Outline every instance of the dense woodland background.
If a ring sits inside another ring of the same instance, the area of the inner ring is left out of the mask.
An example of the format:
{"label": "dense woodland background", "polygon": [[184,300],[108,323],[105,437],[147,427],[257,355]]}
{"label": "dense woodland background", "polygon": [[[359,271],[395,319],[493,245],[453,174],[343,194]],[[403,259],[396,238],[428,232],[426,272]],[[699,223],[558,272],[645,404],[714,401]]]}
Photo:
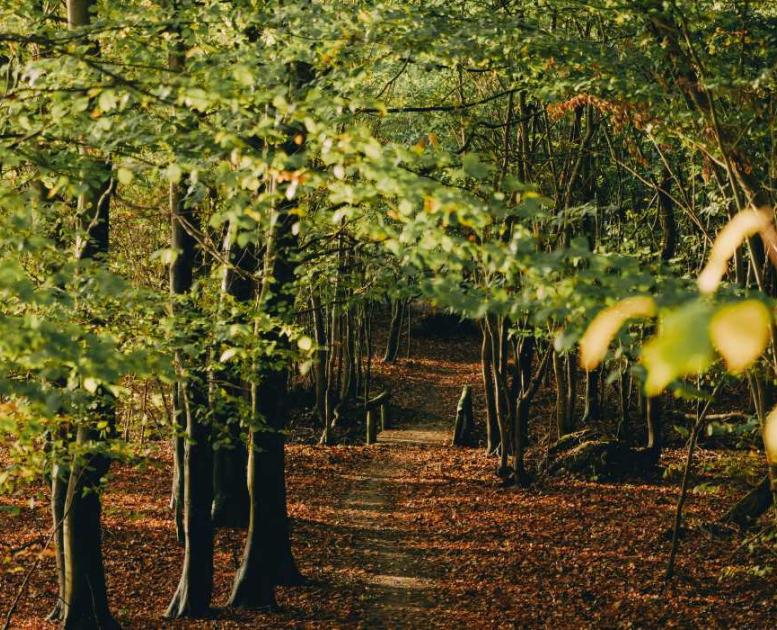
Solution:
{"label": "dense woodland background", "polygon": [[[6,627],[40,627],[48,621],[69,628],[160,627],[169,619],[222,619],[215,626],[433,625],[774,627],[777,464],[775,301],[777,294],[777,7],[769,0],[566,0],[371,2],[216,0],[22,0],[0,2],[0,564],[0,601]],[[398,561],[376,551],[376,572],[411,571],[408,579],[359,595],[360,554],[376,545],[364,528],[384,527]],[[373,516],[353,516],[354,503],[378,506]],[[439,568],[424,576],[423,556]]]}

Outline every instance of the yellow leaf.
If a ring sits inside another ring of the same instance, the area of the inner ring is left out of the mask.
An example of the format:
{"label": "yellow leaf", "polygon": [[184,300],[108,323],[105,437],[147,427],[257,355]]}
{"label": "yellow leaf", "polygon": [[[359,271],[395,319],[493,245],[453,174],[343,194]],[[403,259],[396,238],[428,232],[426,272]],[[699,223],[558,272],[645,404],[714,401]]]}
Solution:
{"label": "yellow leaf", "polygon": [[229,348],[224,351],[220,357],[219,362],[221,363],[225,363],[238,354],[238,348]]}
{"label": "yellow leaf", "polygon": [[174,163],[170,163],[167,167],[163,172],[165,177],[172,183],[179,183],[182,177],[182,170],[180,166]]}
{"label": "yellow leaf", "polygon": [[777,406],[768,415],[763,428],[763,441],[765,448],[767,460],[770,464],[777,465]]}
{"label": "yellow leaf", "polygon": [[117,177],[120,183],[124,185],[128,185],[133,180],[134,174],[131,170],[123,167],[119,167],[117,171]]}
{"label": "yellow leaf", "polygon": [[767,228],[772,223],[772,217],[770,211],[763,209],[758,210],[753,208],[739,213],[731,219],[727,225],[722,229],[716,238],[707,264],[699,276],[697,282],[701,293],[712,293],[716,290],[726,271],[728,262],[745,239]]}
{"label": "yellow leaf", "polygon": [[710,322],[710,337],[714,347],[725,361],[727,370],[732,373],[741,373],[760,357],[769,341],[771,330],[771,317],[768,308],[760,301],[752,299],[722,307],[713,316]]}
{"label": "yellow leaf", "polygon": [[639,296],[625,299],[612,306],[605,309],[598,314],[588,327],[580,342],[580,359],[582,367],[587,370],[591,370],[598,366],[606,355],[609,344],[613,338],[628,319],[636,317],[651,317],[655,315],[656,307],[652,298],[644,296]]}
{"label": "yellow leaf", "polygon": [[90,393],[95,393],[99,386],[99,382],[95,379],[91,377],[88,377],[83,380],[83,387]]}

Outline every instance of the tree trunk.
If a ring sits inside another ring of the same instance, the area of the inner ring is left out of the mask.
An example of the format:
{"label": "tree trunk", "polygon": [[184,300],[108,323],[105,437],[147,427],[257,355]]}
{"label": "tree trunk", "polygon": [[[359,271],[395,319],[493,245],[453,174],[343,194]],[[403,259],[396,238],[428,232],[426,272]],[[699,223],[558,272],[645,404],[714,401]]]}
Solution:
{"label": "tree trunk", "polygon": [[659,222],[661,228],[662,238],[662,242],[661,259],[666,262],[673,258],[675,254],[677,241],[677,228],[674,210],[674,204],[670,194],[672,179],[668,169],[664,167],[662,175],[662,180],[657,191],[658,196]]}
{"label": "tree trunk", "polygon": [[647,429],[648,434],[647,447],[657,453],[657,456],[660,456],[662,449],[662,408],[660,398],[656,397],[654,398],[647,398],[645,406],[646,407]]}
{"label": "tree trunk", "polygon": [[630,392],[627,396],[627,381],[629,390],[631,387],[631,382],[627,380],[625,376],[627,370],[623,369],[618,376],[617,387],[619,417],[616,429],[616,436],[619,440],[627,432],[628,428],[630,400]]}
{"label": "tree trunk", "polygon": [[184,617],[203,618],[209,615],[213,584],[213,529],[211,515],[213,496],[213,453],[210,438],[210,427],[207,421],[208,402],[206,376],[202,371],[192,370],[192,375],[187,382],[180,383],[181,393],[186,420],[186,434],[183,473],[184,491],[183,514],[185,553],[181,577],[176,591],[166,613],[168,618],[180,618]]}
{"label": "tree trunk", "polygon": [[597,422],[601,419],[600,400],[598,395],[600,376],[600,368],[595,369],[587,372],[585,386],[585,408],[581,424],[592,422]]}
{"label": "tree trunk", "polygon": [[397,358],[399,347],[400,334],[402,329],[402,325],[404,306],[404,301],[401,299],[397,299],[392,302],[392,317],[389,329],[386,348],[383,361],[393,363]]}
{"label": "tree trunk", "polygon": [[319,419],[324,425],[326,421],[326,405],[325,401],[326,389],[326,361],[327,357],[326,342],[326,335],[324,321],[324,311],[321,305],[320,299],[315,289],[311,289],[311,308],[312,314],[314,335],[316,346],[316,351],[314,360],[313,369],[316,403],[316,411]]}
{"label": "tree trunk", "polygon": [[371,409],[366,412],[366,445],[372,445],[377,441],[378,429],[378,425],[376,415],[376,410]]}
{"label": "tree trunk", "polygon": [[503,477],[510,475],[510,469],[508,465],[509,447],[510,439],[508,421],[509,413],[508,390],[502,370],[506,363],[502,354],[504,343],[504,330],[503,321],[499,320],[494,322],[487,318],[486,323],[490,340],[492,360],[491,369],[495,395],[495,412],[499,433],[499,452],[500,460],[496,475]]}
{"label": "tree trunk", "polygon": [[[226,367],[217,375],[222,382],[216,382],[213,388],[215,400],[213,405],[215,421],[225,433],[226,443],[214,450],[214,494],[212,513],[214,527],[247,527],[249,515],[249,500],[247,484],[247,462],[248,456],[241,425],[241,399],[246,398],[243,394],[245,388],[240,375]],[[233,244],[237,234],[237,225],[231,225],[223,247],[228,263],[223,272],[221,290],[223,295],[233,297],[238,304],[246,304],[256,292],[253,276],[257,266],[255,254],[248,247],[237,247]],[[244,323],[242,314],[237,318]]]}
{"label": "tree trunk", "polygon": [[256,428],[252,428],[248,467],[248,484],[250,500],[250,515],[246,543],[240,567],[236,575],[228,604],[229,607],[264,610],[272,610],[276,608],[274,589],[276,582],[276,564],[274,544],[274,534],[280,527],[278,521],[286,507],[279,505],[281,494],[278,489],[286,483],[282,476],[282,463],[279,458],[283,452],[282,434],[273,427],[280,424],[281,400],[285,376],[279,371],[265,374],[253,393]]}
{"label": "tree trunk", "polygon": [[557,403],[556,404],[556,412],[558,435],[560,438],[570,432],[567,422],[568,416],[568,410],[567,405],[568,401],[567,392],[566,374],[562,357],[555,351],[553,353],[552,363],[556,384]]}
{"label": "tree trunk", "polygon": [[[188,379],[180,379],[178,383],[179,405],[185,419],[185,430],[182,466],[177,472],[179,483],[183,481],[183,501],[181,505],[185,553],[180,581],[166,613],[169,618],[193,617],[200,618],[209,616],[213,582],[213,528],[211,516],[213,497],[213,453],[211,439],[211,428],[208,421],[208,399],[207,376],[201,367],[204,356],[187,356],[180,350],[175,353],[178,368],[190,372]],[[170,268],[170,286],[172,295],[186,296],[192,287],[198,252],[193,232],[197,229],[195,212],[183,197],[179,184],[170,184],[170,197],[172,248],[178,253]],[[191,304],[184,303],[184,308],[196,308]]]}
{"label": "tree trunk", "polygon": [[[67,630],[110,629],[120,627],[109,611],[101,545],[101,508],[99,490],[100,481],[108,470],[111,461],[102,455],[88,454],[75,460],[71,466],[65,502],[62,538],[64,551],[64,594],[62,627]],[[98,431],[84,426],[78,428],[76,442],[79,447],[88,448],[88,444],[100,438]],[[110,397],[105,409],[110,412],[114,402]]]}
{"label": "tree trunk", "polygon": [[64,540],[63,529],[69,472],[68,468],[58,461],[64,454],[53,454],[54,462],[51,475],[51,508],[54,533],[55,553],[58,590],[58,598],[52,610],[47,617],[48,621],[56,622],[62,620],[64,611],[65,575]]}
{"label": "tree trunk", "polygon": [[529,413],[531,405],[531,400],[520,395],[517,401],[516,421],[514,427],[514,439],[513,472],[514,480],[517,485],[526,487],[529,483],[529,476],[525,468],[524,458],[527,441],[526,427],[528,426]]}
{"label": "tree trunk", "polygon": [[[525,450],[528,443],[528,436],[529,414],[532,400],[539,383],[533,383],[531,371],[536,345],[534,337],[525,337],[517,353],[518,363],[518,372],[517,376],[519,383],[515,397],[516,403],[515,421],[513,427],[513,474],[514,482],[521,486],[527,486],[529,482],[529,476],[525,468],[524,460]],[[545,365],[543,361],[535,378],[542,380]]]}
{"label": "tree trunk", "polygon": [[[239,417],[234,416],[227,420],[227,443],[214,450],[213,467],[213,493],[212,516],[214,527],[243,528],[247,527],[249,515],[249,499],[247,485],[247,450],[243,440]],[[219,420],[224,421],[224,417]]]}
{"label": "tree trunk", "polygon": [[486,325],[484,321],[481,325],[482,334],[481,357],[481,370],[486,406],[486,455],[492,455],[497,451],[498,445],[498,429],[496,417],[496,410],[495,395],[493,381],[491,377],[492,361],[491,346]]}
{"label": "tree trunk", "polygon": [[[100,482],[109,469],[110,461],[107,457],[91,452],[90,445],[101,442],[103,438],[96,427],[102,420],[106,422],[111,433],[115,428],[115,399],[101,388],[94,396],[96,411],[93,418],[83,418],[76,432],[76,444],[80,452],[70,465],[62,515],[55,515],[62,523],[61,538],[56,534],[61,546],[57,551],[64,569],[61,624],[63,628],[77,630],[83,628],[119,628],[108,607],[101,541],[101,525]],[[76,258],[83,260],[90,259],[105,260],[109,249],[109,214],[112,189],[111,164],[106,162],[91,164],[98,172],[100,182],[98,186],[81,194],[78,200],[78,217],[81,228],[76,243]],[[68,28],[72,30],[89,25],[91,10],[96,0],[67,0]],[[57,512],[63,489],[57,488],[58,497],[52,497]],[[98,54],[97,48],[93,47],[91,54]]]}
{"label": "tree trunk", "polygon": [[[298,570],[291,551],[286,496],[284,439],[282,431],[287,424],[284,400],[288,383],[286,366],[258,366],[257,382],[252,386],[252,446],[250,451],[248,472],[250,504],[249,527],[241,565],[236,575],[228,606],[255,609],[269,609],[275,606],[274,585],[297,585],[305,582]],[[286,319],[293,299],[290,290],[294,277],[293,255],[299,243],[292,229],[296,217],[288,213],[294,205],[287,202],[278,207],[267,242],[264,265],[263,281],[259,303],[268,314]],[[288,340],[277,331],[266,334],[280,346],[288,345]],[[290,152],[295,150],[292,145],[286,149]]]}
{"label": "tree trunk", "polygon": [[172,443],[173,449],[173,474],[171,498],[170,506],[174,513],[174,518],[176,529],[176,536],[179,544],[184,545],[183,507],[184,503],[184,450],[186,426],[184,412],[182,408],[179,384],[175,382],[172,387],[171,405],[172,409],[173,433]]}
{"label": "tree trunk", "polygon": [[576,407],[577,364],[576,353],[568,352],[565,358],[565,363],[566,378],[565,380],[566,388],[565,420],[566,432],[574,432],[576,423],[575,417]]}

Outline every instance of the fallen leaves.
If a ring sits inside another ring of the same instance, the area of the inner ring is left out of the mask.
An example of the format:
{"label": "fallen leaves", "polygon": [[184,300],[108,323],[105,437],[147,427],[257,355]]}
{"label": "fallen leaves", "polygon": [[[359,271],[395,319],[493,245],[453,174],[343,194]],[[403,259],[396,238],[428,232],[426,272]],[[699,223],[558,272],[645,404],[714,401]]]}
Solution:
{"label": "fallen leaves", "polygon": [[[280,613],[217,611],[213,620],[164,622],[161,616],[176,585],[183,551],[177,544],[168,506],[170,458],[166,444],[159,444],[146,469],[117,466],[104,501],[106,571],[113,610],[124,628],[171,628],[494,627],[769,627],[777,614],[774,575],[750,575],[738,540],[711,540],[694,526],[720,514],[735,494],[729,489],[718,494],[694,496],[687,513],[688,536],[682,542],[680,561],[681,578],[665,588],[661,577],[668,543],[660,536],[670,523],[677,487],[671,482],[617,484],[562,477],[524,491],[498,488],[491,461],[478,449],[454,449],[441,444],[409,443],[323,447],[292,443],[288,448],[288,490],[294,552],[302,571],[311,581],[307,587],[279,589]],[[378,378],[391,385],[399,432],[420,425],[437,432],[451,424],[461,385],[479,383],[476,345],[425,341],[422,356],[378,368]],[[26,497],[0,498],[0,505],[19,507],[18,518],[0,511],[0,557],[29,542],[30,554],[16,559],[14,565],[26,570],[41,549],[39,543],[49,526],[43,489],[31,508]],[[13,628],[50,628],[43,619],[55,601],[54,560],[47,555],[33,576],[14,620]],[[225,529],[217,534],[215,606],[225,603],[242,550],[243,532]],[[5,611],[24,577],[0,567],[0,613]],[[729,459],[730,454],[703,450],[699,460],[711,464]],[[546,395],[536,409],[538,418],[549,412],[552,401]],[[664,463],[679,463],[683,453],[670,450]],[[535,437],[534,460],[540,455]]]}

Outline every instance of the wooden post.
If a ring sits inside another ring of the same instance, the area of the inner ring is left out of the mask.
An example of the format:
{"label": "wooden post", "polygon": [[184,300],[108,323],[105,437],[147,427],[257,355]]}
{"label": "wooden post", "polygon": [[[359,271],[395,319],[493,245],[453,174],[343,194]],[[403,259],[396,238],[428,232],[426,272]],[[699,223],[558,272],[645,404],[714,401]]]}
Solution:
{"label": "wooden post", "polygon": [[376,423],[375,414],[373,410],[368,410],[366,417],[366,444],[369,445],[374,444],[377,440],[377,427]]}

